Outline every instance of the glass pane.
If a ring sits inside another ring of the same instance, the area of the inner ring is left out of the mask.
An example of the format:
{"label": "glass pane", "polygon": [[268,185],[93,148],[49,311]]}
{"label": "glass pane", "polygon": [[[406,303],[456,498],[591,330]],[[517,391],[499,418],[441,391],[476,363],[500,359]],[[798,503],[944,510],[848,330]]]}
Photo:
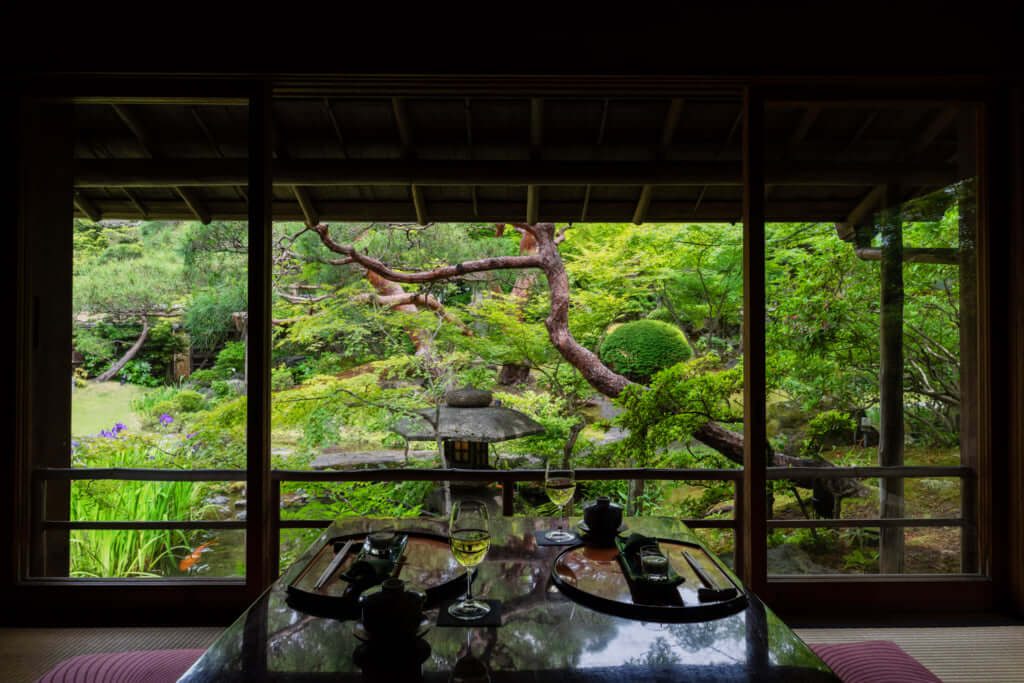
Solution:
{"label": "glass pane", "polygon": [[[70,486],[71,521],[241,521],[245,519],[247,278],[247,107],[177,104],[79,104],[74,106],[75,156],[79,169],[73,230],[71,433],[71,466],[78,468],[123,468],[192,471],[216,468],[241,470],[242,481],[202,482],[79,481]],[[191,529],[167,531],[72,531],[69,570],[70,576],[244,576],[244,531]],[[241,160],[241,174],[234,184],[208,184],[203,175],[211,165]],[[187,160],[194,182],[175,186],[164,176]]]}
{"label": "glass pane", "polygon": [[[977,224],[975,110],[967,105],[929,104],[799,105],[779,102],[768,104],[767,187],[768,226],[767,352],[769,369],[768,426],[777,465],[975,467],[977,462],[977,386],[975,242]],[[772,519],[841,518],[964,518],[964,528],[884,528],[869,538],[866,530],[776,529],[769,536],[769,573],[977,573],[976,490],[970,480],[922,470],[920,478],[836,476],[807,480],[776,479],[771,485]]]}

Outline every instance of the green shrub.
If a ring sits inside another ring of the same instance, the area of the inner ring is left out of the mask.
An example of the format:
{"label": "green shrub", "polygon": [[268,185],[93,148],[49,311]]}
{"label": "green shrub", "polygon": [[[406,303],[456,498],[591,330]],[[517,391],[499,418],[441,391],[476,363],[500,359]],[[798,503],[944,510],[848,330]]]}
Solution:
{"label": "green shrub", "polygon": [[637,382],[647,383],[656,372],[691,358],[692,352],[682,332],[672,325],[654,320],[639,320],[619,326],[606,338],[600,349],[600,357],[603,362],[617,372]]}
{"label": "green shrub", "polygon": [[215,380],[209,385],[217,398],[225,398],[234,394],[232,387],[224,380]]}
{"label": "green shrub", "polygon": [[244,372],[245,362],[245,342],[230,342],[226,344],[224,349],[218,353],[214,368],[223,372],[228,372],[227,377],[231,377],[231,374]]}
{"label": "green shrub", "polygon": [[179,412],[179,404],[174,400],[164,400],[156,403],[151,407],[150,412],[152,415],[157,416],[164,414],[172,415]]}
{"label": "green shrub", "polygon": [[223,379],[218,372],[212,369],[202,369],[200,370],[193,371],[188,379],[189,382],[195,386],[211,386],[212,383],[219,379]]}
{"label": "green shrub", "polygon": [[807,431],[809,438],[803,443],[803,452],[807,455],[815,455],[829,448],[839,445],[849,445],[853,443],[856,424],[846,411],[830,410],[813,417],[808,423]]}
{"label": "green shrub", "polygon": [[182,390],[175,397],[175,402],[181,412],[194,412],[199,410],[205,405],[205,397],[197,391],[191,390]]}
{"label": "green shrub", "polygon": [[295,385],[293,376],[289,368],[283,366],[272,370],[271,378],[271,386],[273,391],[278,391],[291,388]]}

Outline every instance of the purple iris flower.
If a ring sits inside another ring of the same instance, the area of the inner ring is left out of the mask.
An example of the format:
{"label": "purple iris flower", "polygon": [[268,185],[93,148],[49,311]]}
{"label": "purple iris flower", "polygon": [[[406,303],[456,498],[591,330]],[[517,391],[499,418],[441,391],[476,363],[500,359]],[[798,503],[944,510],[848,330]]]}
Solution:
{"label": "purple iris flower", "polygon": [[173,423],[173,417],[166,413],[163,413],[159,418],[159,422],[164,425],[168,425]]}
{"label": "purple iris flower", "polygon": [[73,440],[71,442],[71,448],[74,449],[79,447],[79,443],[80,442]]}
{"label": "purple iris flower", "polygon": [[194,432],[186,435],[186,439],[191,439],[193,438],[198,434]]}
{"label": "purple iris flower", "polygon": [[114,436],[114,432],[112,431],[105,430],[101,430],[100,435],[101,437],[108,438],[113,438]]}
{"label": "purple iris flower", "polygon": [[122,423],[119,422],[114,425],[113,431],[116,433],[126,430],[126,426]]}

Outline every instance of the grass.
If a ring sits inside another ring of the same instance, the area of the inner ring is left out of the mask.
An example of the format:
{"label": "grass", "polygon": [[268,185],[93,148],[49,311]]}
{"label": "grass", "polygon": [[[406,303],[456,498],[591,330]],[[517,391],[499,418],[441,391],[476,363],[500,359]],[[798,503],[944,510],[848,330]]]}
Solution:
{"label": "grass", "polygon": [[98,433],[102,430],[108,430],[117,422],[125,423],[130,429],[139,429],[139,422],[131,407],[131,401],[141,399],[148,389],[130,384],[121,385],[117,382],[94,383],[90,382],[85,387],[75,388],[72,394],[72,411],[71,432],[73,437],[82,437]]}

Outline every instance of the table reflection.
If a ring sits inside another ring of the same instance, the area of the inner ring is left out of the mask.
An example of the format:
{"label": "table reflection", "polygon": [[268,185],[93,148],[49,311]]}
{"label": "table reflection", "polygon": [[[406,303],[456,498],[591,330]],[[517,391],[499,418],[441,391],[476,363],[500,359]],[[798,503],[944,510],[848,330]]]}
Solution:
{"label": "table reflection", "polygon": [[[431,628],[424,637],[431,651],[422,668],[425,681],[450,681],[458,662],[472,656],[485,668],[491,681],[531,680],[599,681],[628,679],[635,682],[659,679],[837,681],[808,647],[754,597],[746,609],[724,618],[690,623],[661,624],[612,616],[574,602],[553,587],[550,572],[553,560],[565,548],[536,546],[532,531],[551,521],[527,518],[497,518],[493,520],[493,543],[487,559],[479,566],[473,594],[503,601],[502,627]],[[363,531],[382,521],[353,519],[336,522],[210,649],[182,680],[308,680],[326,678],[357,681],[365,679],[352,657],[358,643],[352,631],[355,622],[316,617],[295,610],[287,604],[284,588],[329,537]],[[621,581],[613,550],[593,550],[600,561],[583,566],[568,564],[565,571],[580,583]],[[700,542],[683,524],[668,518],[639,518],[628,520],[632,529],[654,536]],[[443,533],[444,523],[414,522],[405,529]],[[433,624],[437,615],[436,607],[426,612]]]}

